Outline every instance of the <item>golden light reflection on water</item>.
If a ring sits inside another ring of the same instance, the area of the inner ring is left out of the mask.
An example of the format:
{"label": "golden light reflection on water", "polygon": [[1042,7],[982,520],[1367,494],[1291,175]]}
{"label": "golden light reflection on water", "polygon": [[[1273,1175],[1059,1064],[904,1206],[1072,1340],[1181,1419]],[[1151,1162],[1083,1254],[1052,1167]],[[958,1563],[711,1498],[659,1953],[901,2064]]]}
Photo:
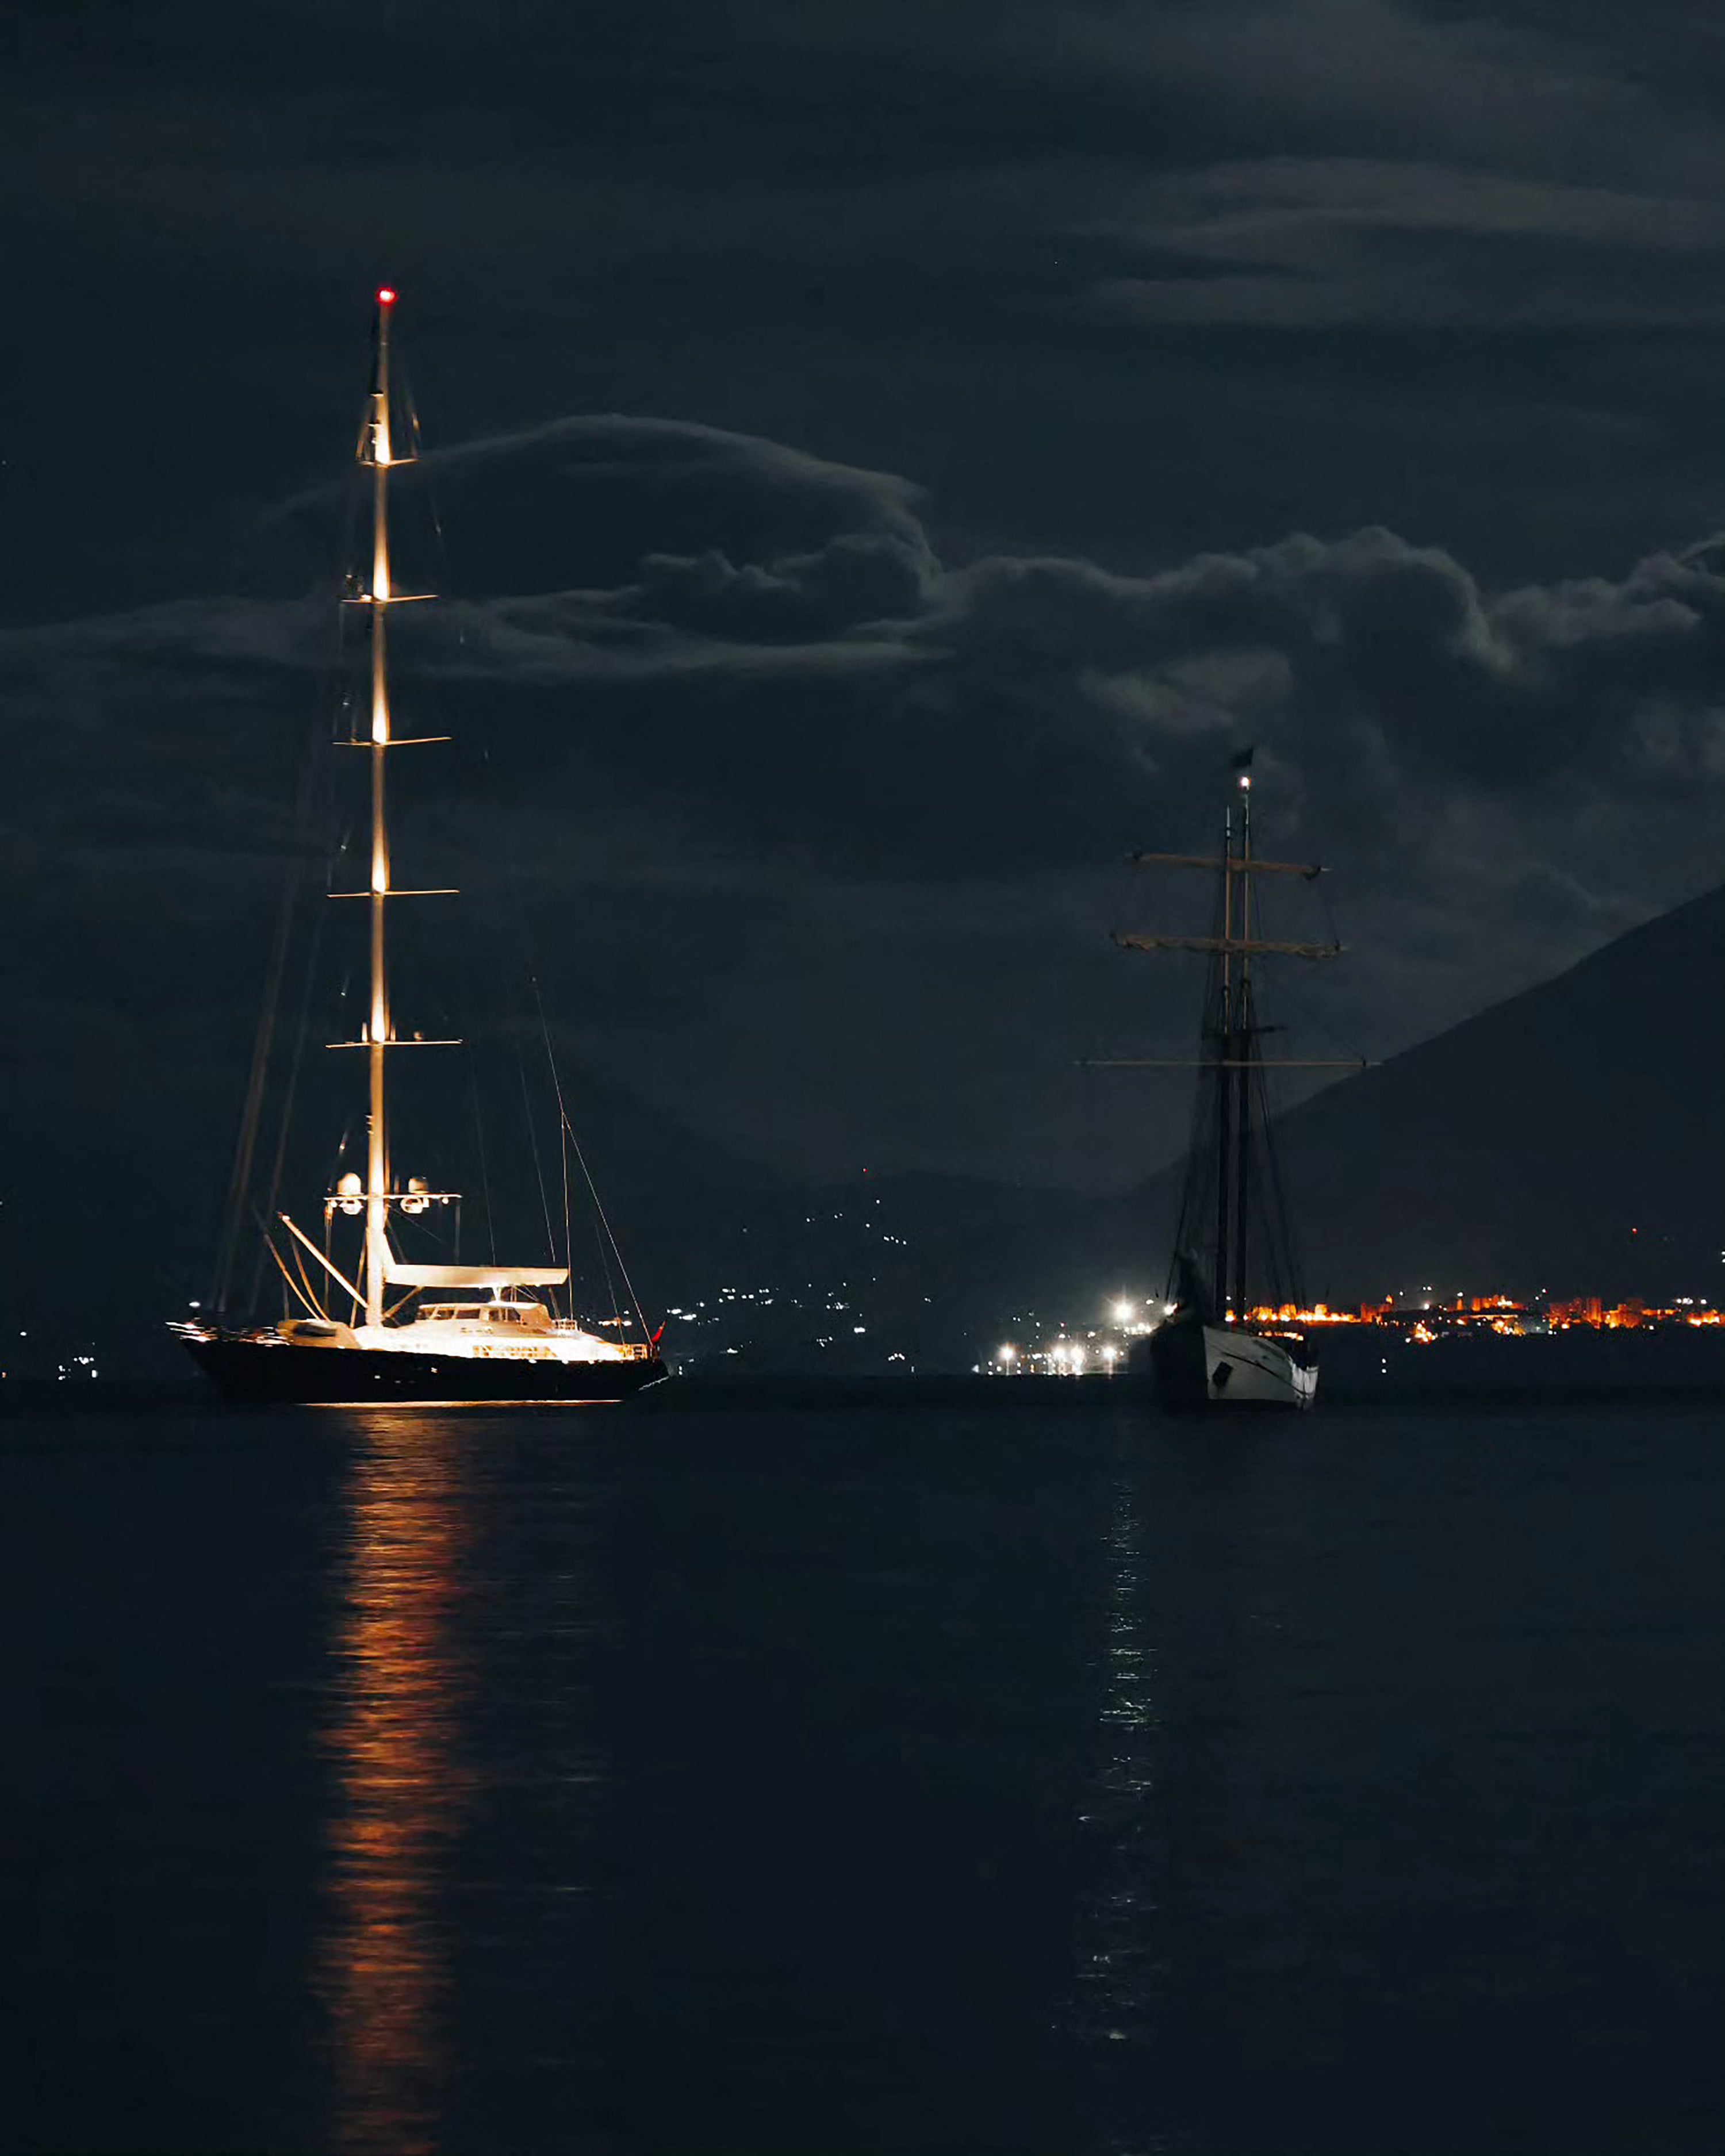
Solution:
{"label": "golden light reflection on water", "polygon": [[326,1736],[336,1775],[329,1908],[321,1977],[332,2032],[337,2146],[354,2151],[429,2152],[438,2145],[444,2099],[444,2041],[449,2011],[450,1966],[444,1895],[448,1854],[465,1807],[459,1726],[469,1681],[458,1612],[468,1540],[463,1451],[457,1425],[422,1414],[354,1414],[346,1526],[338,1572],[334,1693]]}

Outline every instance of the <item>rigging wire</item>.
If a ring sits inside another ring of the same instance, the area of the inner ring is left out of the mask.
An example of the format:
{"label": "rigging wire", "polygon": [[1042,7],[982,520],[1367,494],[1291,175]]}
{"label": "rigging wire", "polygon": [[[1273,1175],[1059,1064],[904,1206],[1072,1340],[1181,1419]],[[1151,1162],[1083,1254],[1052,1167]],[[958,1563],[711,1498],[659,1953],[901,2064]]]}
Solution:
{"label": "rigging wire", "polygon": [[[1166,1292],[1171,1299],[1176,1293],[1182,1255],[1206,1256],[1214,1276],[1220,1254],[1213,1228],[1221,1089],[1201,1072],[1194,1088],[1186,1166]],[[1199,1036],[1200,1055],[1225,1035],[1228,1024],[1222,989],[1222,960],[1214,955],[1206,961]],[[1226,871],[1218,873],[1210,914],[1212,937],[1220,938],[1226,925],[1228,902]],[[1218,1280],[1215,1296],[1220,1307],[1223,1286]]]}
{"label": "rigging wire", "polygon": [[644,1337],[649,1333],[646,1323],[580,1150],[567,1109],[552,1038],[536,973],[529,973],[558,1112],[560,1148],[564,1178],[566,1245],[570,1254],[572,1310],[572,1251],[568,1170],[569,1152],[572,1144],[593,1202],[595,1245],[614,1319],[620,1331],[624,1321],[611,1267],[614,1255]]}
{"label": "rigging wire", "polygon": [[[281,1276],[285,1290],[300,1298],[313,1317],[321,1318],[322,1313],[315,1304],[308,1300],[288,1272],[285,1263],[272,1241],[264,1238],[264,1247],[274,1260]],[[284,1297],[284,1317],[287,1316],[289,1308],[285,1292]]]}
{"label": "rigging wire", "polygon": [[[229,1189],[211,1293],[212,1307],[218,1315],[226,1312],[238,1254],[244,1213],[251,1184],[270,1067],[275,1059],[277,1020],[290,955],[294,921],[300,909],[306,860],[328,776],[318,740],[327,709],[328,677],[316,683],[304,726],[300,772],[290,839],[281,875],[264,997],[254,1034],[253,1056],[230,1174]],[[339,664],[342,629],[338,608],[331,664]],[[351,542],[352,500],[341,545],[344,556]],[[259,1284],[260,1255],[252,1278],[254,1297]]]}
{"label": "rigging wire", "polygon": [[[233,1169],[213,1301],[218,1313],[226,1312],[238,1252],[241,1219],[250,1189],[270,1067],[275,1058],[277,1019],[290,960],[294,918],[300,911],[314,829],[321,810],[326,815],[330,773],[317,737],[329,723],[331,683],[339,677],[345,632],[345,608],[337,605],[330,633],[329,658],[315,681],[309,702],[292,837],[284,868],[273,944]],[[321,941],[321,907],[314,911],[315,926],[290,1065],[288,1086],[270,1181],[269,1214],[278,1202],[295,1090],[302,1061],[312,978]],[[350,483],[345,489],[331,581],[341,589],[352,552],[357,510],[357,491]],[[256,1252],[247,1301],[254,1304],[262,1288],[263,1250]],[[337,712],[347,700],[337,698]]]}
{"label": "rigging wire", "polygon": [[[572,1212],[568,1147],[563,1138],[563,1126],[567,1118],[562,1088],[536,973],[529,976],[547,1054],[547,1061],[557,1100],[559,1122],[559,1148],[565,1244],[564,1256],[569,1279],[567,1286],[571,1318],[574,1315]],[[604,1268],[614,1315],[619,1317],[608,1266]]]}
{"label": "rigging wire", "polygon": [[266,979],[265,994],[254,1037],[252,1062],[230,1173],[229,1188],[209,1294],[210,1308],[218,1317],[226,1313],[245,1194],[249,1184],[263,1103],[264,1084],[274,1042],[275,1023],[295,906],[294,878],[290,872],[284,875]]}
{"label": "rigging wire", "polygon": [[[260,1245],[275,1261],[284,1283],[283,1311],[284,1317],[289,1313],[288,1291],[307,1300],[289,1275],[285,1263],[275,1245],[267,1222],[262,1213],[254,1206],[252,1209],[259,1233]],[[308,1302],[307,1306],[314,1317],[321,1318],[325,1313],[313,1302]]]}
{"label": "rigging wire", "polygon": [[[1358,1044],[1338,1031],[1312,1004],[1290,986],[1286,975],[1277,978],[1277,999],[1323,1034],[1329,1043],[1345,1050],[1349,1056],[1357,1058],[1362,1069],[1368,1067],[1371,1059],[1362,1051]],[[1328,895],[1320,881],[1318,893],[1324,915],[1326,932],[1330,944],[1339,947],[1340,938]]]}
{"label": "rigging wire", "polygon": [[327,1320],[328,1314],[305,1270],[304,1257],[295,1244],[292,1253],[296,1273],[308,1298],[312,1303],[319,1317]]}
{"label": "rigging wire", "polygon": [[524,1116],[539,1194],[546,1234],[547,1254],[554,1262],[556,1252],[555,1237],[542,1168],[541,1152],[526,1075],[524,1054],[517,1034],[515,1042],[516,1057],[522,1099]]}
{"label": "rigging wire", "polygon": [[1357,1043],[1340,1033],[1323,1018],[1320,1013],[1297,993],[1289,991],[1285,984],[1278,983],[1281,998],[1294,1013],[1323,1034],[1331,1044],[1346,1050],[1348,1056],[1357,1060],[1361,1070],[1372,1067],[1372,1059],[1361,1051]]}
{"label": "rigging wire", "polygon": [[475,1057],[470,1047],[468,1053],[468,1067],[481,1181],[481,1197],[484,1208],[490,1262],[495,1266],[497,1262],[495,1232],[486,1152],[482,1109]]}
{"label": "rigging wire", "polygon": [[651,1338],[639,1299],[634,1288],[619,1248],[602,1204],[572,1122],[564,1116],[562,1127],[585,1181],[598,1226],[611,1250],[644,1338]]}
{"label": "rigging wire", "polygon": [[[613,1270],[614,1261],[644,1339],[651,1334],[568,1114],[539,986],[536,939],[530,911],[514,926],[523,942],[527,978],[538,1014],[558,1114],[560,1165],[563,1181],[566,1261],[571,1276],[567,1290],[572,1315],[575,1290],[572,1256],[572,1217],[567,1155],[572,1150],[593,1210],[596,1251],[613,1317],[621,1327],[623,1315]],[[429,460],[422,449],[418,413],[409,389],[403,388],[411,435],[436,539],[439,583],[447,589],[455,588],[447,535]],[[516,1051],[535,1168],[548,1240],[555,1255],[555,1240],[519,1040]],[[472,730],[482,773],[481,787],[488,791],[496,783],[487,710]],[[455,628],[457,644],[465,644],[465,629],[457,615]],[[479,1105],[476,1071],[473,1078],[476,1119]]]}
{"label": "rigging wire", "polygon": [[[601,1219],[596,1216],[593,1224],[595,1250],[604,1285],[605,1296],[609,1304],[614,1319],[620,1328],[622,1315],[611,1265],[611,1258],[606,1245],[607,1229],[603,1228]],[[560,1142],[567,1157],[567,1147],[560,1131]]]}
{"label": "rigging wire", "polygon": [[1294,1239],[1289,1225],[1291,1217],[1288,1209],[1280,1147],[1270,1141],[1268,1098],[1260,1071],[1260,1108],[1266,1142],[1263,1150],[1271,1194],[1271,1204],[1267,1209],[1267,1242],[1271,1260],[1271,1277],[1285,1291],[1268,1297],[1271,1301],[1292,1301],[1296,1307],[1303,1306],[1303,1296]]}
{"label": "rigging wire", "polygon": [[[1372,1060],[1359,1047],[1357,1042],[1343,1034],[1299,993],[1289,988],[1285,979],[1278,983],[1279,996],[1290,1008],[1322,1034],[1329,1042],[1358,1060],[1362,1069],[1369,1067]],[[1327,891],[1320,879],[1317,885],[1317,895],[1322,909],[1327,939],[1332,945],[1339,946],[1340,937]]]}
{"label": "rigging wire", "polygon": [[[264,991],[254,1035],[253,1053],[233,1158],[209,1296],[209,1306],[218,1317],[227,1312],[250,1188],[270,1068],[275,1055],[276,1024],[290,951],[293,919],[298,907],[303,860],[323,773],[316,749],[317,722],[323,711],[331,670],[316,673],[308,701],[291,832],[279,888],[270,951],[264,971]],[[334,573],[339,579],[351,549],[357,500],[351,487],[344,490],[342,516],[336,544]],[[254,545],[273,516],[253,516],[245,534],[248,547]],[[259,1252],[251,1282],[254,1300],[260,1285],[262,1257]],[[332,633],[338,657],[341,628],[339,608]]]}
{"label": "rigging wire", "polygon": [[[310,1012],[322,944],[326,910],[320,907],[315,911],[293,1042],[267,1194],[266,1215],[273,1219],[279,1204],[298,1086],[304,1065],[305,1046],[309,1030]],[[260,1253],[254,1266],[252,1291],[254,1297],[260,1283],[262,1258]]]}
{"label": "rigging wire", "polygon": [[407,414],[413,463],[420,471],[427,506],[434,531],[439,564],[446,571],[449,567],[449,551],[445,528],[433,477],[431,465],[424,445],[419,414],[410,380],[403,376],[399,393]]}

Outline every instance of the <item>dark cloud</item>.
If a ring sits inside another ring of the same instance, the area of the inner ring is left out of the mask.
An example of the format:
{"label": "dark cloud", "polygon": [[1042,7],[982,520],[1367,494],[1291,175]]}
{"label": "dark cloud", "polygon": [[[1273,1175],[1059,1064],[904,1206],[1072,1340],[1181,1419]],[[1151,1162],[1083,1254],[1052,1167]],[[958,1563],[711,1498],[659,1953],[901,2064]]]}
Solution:
{"label": "dark cloud", "polygon": [[[1127,576],[1081,559],[992,554],[951,569],[938,559],[914,485],[708,428],[616,417],[569,422],[430,459],[426,479],[477,526],[465,543],[549,577],[608,570],[611,580],[465,599],[402,630],[407,665],[466,694],[579,689],[580,705],[540,706],[535,746],[634,769],[693,752],[702,734],[723,736],[730,755],[711,782],[746,797],[759,761],[806,747],[803,793],[778,762],[774,808],[856,830],[855,795],[824,779],[835,758],[872,759],[901,784],[914,742],[922,761],[908,802],[872,835],[911,870],[973,855],[960,797],[1003,809],[1015,783],[1023,785],[1030,861],[1060,865],[1097,853],[1095,827],[1060,818],[1055,762],[1094,767],[1113,816],[1142,817],[1168,781],[1200,783],[1221,742],[1250,729],[1300,774],[1334,785],[1363,752],[1371,785],[1441,780],[1505,800],[1557,787],[1658,788],[1707,779],[1718,756],[1714,697],[1725,620],[1717,542],[1647,557],[1625,575],[1486,592],[1451,554],[1370,528],[1334,541],[1301,534],[1238,554],[1209,554],[1153,575]],[[55,684],[126,767],[162,745],[139,712],[183,752],[196,729],[171,710],[189,675],[244,703],[324,662],[321,628],[309,605],[195,602],[10,636],[4,652],[17,676]],[[642,544],[664,534],[691,551]]]}
{"label": "dark cloud", "polygon": [[[1343,869],[1356,906],[1378,916],[1376,1032],[1397,1042],[1469,1007],[1481,946],[1527,977],[1707,880],[1706,834],[1684,822],[1697,791],[1725,784],[1725,725],[1715,690],[1725,654],[1725,591],[1716,543],[1645,559],[1624,577],[1486,590],[1450,554],[1372,528],[1329,542],[1307,534],[1132,578],[1081,559],[996,554],[944,567],[913,485],[711,429],[618,417],[567,423],[431,459],[423,480],[460,502],[470,547],[526,526],[551,536],[536,558],[549,573],[608,564],[611,582],[467,600],[403,623],[405,691],[484,750],[483,787],[439,804],[429,779],[422,829],[465,875],[496,849],[540,891],[608,886],[637,907],[660,885],[675,908],[701,880],[718,907],[751,891],[793,909],[847,889],[902,921],[914,891],[936,937],[976,938],[963,891],[1018,887],[1052,950],[1103,932],[1108,867],[1132,846],[1201,839],[1230,747],[1260,743],[1267,810],[1286,837]],[[281,829],[294,744],[321,644],[307,608],[237,603],[165,608],[10,637],[0,651],[19,703],[74,696],[63,763],[104,774],[78,797],[52,797],[20,837],[54,836],[116,889],[166,848],[203,854],[176,881],[204,894],[217,859]],[[1440,918],[1438,946],[1394,988],[1397,923],[1424,949]],[[660,531],[691,551],[623,553]]]}
{"label": "dark cloud", "polygon": [[[1191,819],[1222,744],[1249,730],[1282,761],[1302,812],[1394,829],[1431,786],[1538,820],[1541,803],[1651,801],[1712,774],[1720,750],[1711,688],[1721,661],[1720,581],[1705,551],[1650,557],[1625,576],[1486,593],[1451,555],[1370,528],[1336,542],[1301,535],[1238,555],[1209,555],[1153,576],[1127,577],[1079,559],[994,555],[944,569],[901,482],[792,461],[778,448],[614,420],[610,436],[649,442],[670,521],[715,543],[688,554],[652,553],[608,588],[514,598],[461,610],[461,649],[444,648],[426,662],[463,680],[579,688],[611,765],[634,776],[672,770],[755,845],[811,834],[827,855],[921,876],[1078,867],[1140,837],[1146,821]],[[788,474],[798,509],[795,553],[773,552]],[[675,447],[690,469],[691,501],[671,509]],[[566,521],[578,530],[587,517],[576,484]],[[739,500],[724,506],[713,490],[716,468]],[[490,454],[477,444],[463,455],[475,473]],[[512,443],[495,453],[506,470],[522,454]]]}
{"label": "dark cloud", "polygon": [[3,599],[18,619],[84,610],[93,589],[123,603],[223,583],[233,506],[289,493],[341,433],[348,311],[384,270],[410,292],[444,433],[494,434],[536,412],[649,408],[755,436],[809,442],[840,464],[922,474],[977,549],[1072,552],[1136,567],[1297,526],[1335,531],[1374,521],[1448,545],[1497,582],[1578,570],[1710,523],[1718,433],[1720,220],[1725,207],[1715,42],[1702,16],[1671,1],[1635,18],[1517,0],[1468,8],[1384,0],[1220,0],[1214,6],[801,7],[778,0],[709,13],[665,6],[384,13],[358,69],[347,16],[312,1],[157,11],[146,36],[122,10],[72,17],[39,3],[23,9],[0,139],[14,308],[54,333],[17,342],[13,407],[90,416],[14,451],[23,520],[40,536]]}

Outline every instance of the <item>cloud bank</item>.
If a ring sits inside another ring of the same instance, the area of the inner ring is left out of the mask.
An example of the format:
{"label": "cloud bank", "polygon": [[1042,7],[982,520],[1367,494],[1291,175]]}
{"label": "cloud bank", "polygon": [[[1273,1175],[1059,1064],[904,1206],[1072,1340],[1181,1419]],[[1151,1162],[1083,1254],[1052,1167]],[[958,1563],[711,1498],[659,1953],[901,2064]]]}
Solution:
{"label": "cloud bank", "polygon": [[[423,473],[469,557],[491,566],[460,600],[403,619],[403,700],[462,736],[471,784],[428,779],[417,829],[465,883],[510,874],[535,902],[577,910],[593,1047],[752,1141],[928,1160],[954,1142],[952,1101],[993,1097],[1003,1070],[1040,1073],[1030,1091],[963,1124],[966,1165],[1081,1179],[1086,1111],[1049,1105],[1073,1055],[1181,1035],[1190,983],[1120,969],[1107,930],[1167,916],[1171,896],[1119,873],[1127,850],[1211,842],[1230,752],[1257,744],[1263,814],[1276,847],[1329,863],[1356,963],[1323,1010],[1380,1054],[1436,1029],[1710,883],[1725,764],[1725,542],[1658,552],[1617,575],[1489,591],[1450,553],[1380,528],[1282,538],[1131,576],[1081,558],[1000,553],[943,561],[935,511],[913,483],[703,426],[613,415],[578,418],[430,457]],[[311,684],[327,648],[326,609],[239,601],[187,603],[0,639],[0,674],[39,750],[8,811],[13,891],[40,950],[61,954],[42,991],[98,1005],[112,992],[92,962],[135,947],[129,977],[196,951],[200,922],[260,913],[280,846]],[[299,504],[287,525],[326,517],[330,505]]]}

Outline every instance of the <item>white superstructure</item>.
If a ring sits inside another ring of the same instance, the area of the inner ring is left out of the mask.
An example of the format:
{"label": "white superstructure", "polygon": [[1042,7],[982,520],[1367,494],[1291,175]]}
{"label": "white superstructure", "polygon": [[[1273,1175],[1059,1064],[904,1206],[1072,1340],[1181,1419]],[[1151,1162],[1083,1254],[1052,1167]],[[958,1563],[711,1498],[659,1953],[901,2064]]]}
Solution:
{"label": "white superstructure", "polygon": [[634,1360],[629,1347],[588,1332],[573,1322],[554,1318],[543,1304],[531,1300],[498,1298],[490,1301],[429,1306],[407,1323],[393,1326],[346,1323],[327,1319],[287,1319],[276,1330],[291,1345],[468,1358],[588,1363]]}

